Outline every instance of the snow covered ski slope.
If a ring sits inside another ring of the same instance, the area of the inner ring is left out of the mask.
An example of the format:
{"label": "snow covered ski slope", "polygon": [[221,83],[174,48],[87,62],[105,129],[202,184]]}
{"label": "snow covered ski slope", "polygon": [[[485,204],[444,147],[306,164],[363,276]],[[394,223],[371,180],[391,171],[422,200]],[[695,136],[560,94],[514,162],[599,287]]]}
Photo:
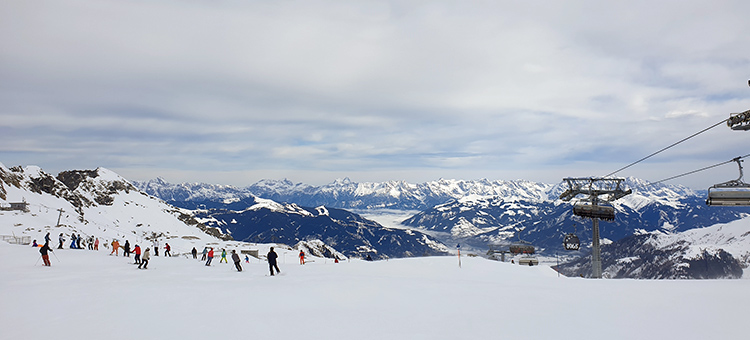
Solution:
{"label": "snow covered ski slope", "polygon": [[216,257],[211,267],[187,257],[152,257],[148,270],[137,270],[132,258],[109,256],[107,251],[55,250],[51,267],[42,267],[37,248],[0,243],[0,339],[218,339],[241,338],[276,339],[691,339],[747,339],[750,335],[745,321],[750,300],[750,280],[594,280],[560,277],[547,266],[524,267],[472,257],[464,258],[460,269],[456,257],[431,257],[369,262],[354,260],[337,263],[317,257],[305,265],[299,265],[295,250],[277,249],[282,276],[267,277],[268,265],[257,259],[242,263],[244,270],[237,273],[232,263],[220,263]]}

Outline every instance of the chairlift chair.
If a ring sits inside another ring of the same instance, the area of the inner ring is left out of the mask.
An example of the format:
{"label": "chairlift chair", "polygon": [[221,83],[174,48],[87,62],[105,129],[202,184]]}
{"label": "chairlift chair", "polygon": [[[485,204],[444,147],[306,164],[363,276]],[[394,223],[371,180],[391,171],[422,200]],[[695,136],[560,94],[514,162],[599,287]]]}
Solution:
{"label": "chairlift chair", "polygon": [[533,256],[528,255],[519,259],[519,265],[524,266],[534,266],[539,264],[539,262],[537,258]]}
{"label": "chairlift chair", "polygon": [[746,131],[750,130],[750,110],[744,112],[731,114],[729,119],[727,119],[727,124],[732,130],[741,131]]}
{"label": "chairlift chair", "polygon": [[740,175],[738,179],[714,185],[708,189],[708,197],[706,201],[707,205],[712,206],[750,206],[750,184],[746,183],[742,181],[743,175],[743,168],[741,164],[742,160],[738,157],[733,159],[738,165]]}
{"label": "chairlift chair", "polygon": [[615,220],[615,211],[614,207],[605,205],[595,205],[579,203],[574,205],[573,210],[574,215],[575,215],[587,218],[597,218],[602,220],[611,221]]}
{"label": "chairlift chair", "polygon": [[513,254],[534,254],[535,252],[535,248],[534,246],[530,244],[521,243],[517,243],[509,246],[510,253]]}

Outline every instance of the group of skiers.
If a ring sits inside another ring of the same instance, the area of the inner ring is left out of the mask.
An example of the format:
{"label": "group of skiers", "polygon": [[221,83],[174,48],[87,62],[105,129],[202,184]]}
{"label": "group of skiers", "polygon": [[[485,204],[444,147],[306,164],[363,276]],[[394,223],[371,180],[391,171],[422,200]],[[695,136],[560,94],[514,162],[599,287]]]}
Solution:
{"label": "group of skiers", "polygon": [[[146,269],[151,256],[151,248],[147,248],[142,252],[140,246],[136,244],[132,249],[128,239],[121,247],[119,240],[115,239],[111,242],[112,248],[110,255],[114,254],[119,257],[119,249],[123,248],[123,255],[127,257],[132,253],[134,254],[134,259],[139,269]],[[45,236],[45,244],[41,247],[34,239],[32,247],[40,247],[41,257],[46,267],[51,265],[48,254],[53,250],[49,247],[50,237],[49,231]],[[281,272],[277,265],[278,254],[274,251],[274,247],[270,247],[269,251],[266,255],[271,276]],[[70,249],[84,249],[86,241],[80,235],[71,234],[72,243]],[[210,266],[214,256],[214,248],[204,247],[202,255],[201,261],[207,261],[205,265]],[[242,271],[240,255],[235,250],[231,250],[231,256],[233,261],[238,272]],[[99,239],[91,235],[88,239],[89,250],[98,250]],[[228,263],[226,249],[222,249],[220,262]],[[64,235],[60,232],[58,249],[63,249]],[[165,256],[171,256],[171,246],[165,242]],[[304,252],[300,249],[300,264],[305,264]],[[158,256],[158,241],[154,241],[154,246],[155,256]],[[191,252],[194,259],[197,259],[197,250],[194,246]],[[246,254],[244,262],[249,263],[249,258]],[[80,245],[83,241],[84,245]]]}
{"label": "group of skiers", "polygon": [[[280,272],[277,263],[278,256],[275,252],[273,247],[271,247],[267,255],[267,259],[269,264],[270,274],[272,277],[274,274],[274,268],[278,274]],[[211,263],[214,257],[214,247],[204,247],[200,261],[206,261],[205,266],[211,266]],[[235,250],[231,250],[231,257],[238,272],[242,272],[241,259],[240,255]],[[221,254],[221,259],[219,263],[223,262],[228,263],[227,258],[226,259],[227,253],[226,249],[222,249]],[[194,259],[197,259],[197,250],[194,246],[191,252]],[[247,254],[244,259],[246,263],[249,263],[249,257]]]}
{"label": "group of skiers", "polygon": [[[98,250],[99,243],[99,239],[92,236],[85,238],[79,234],[71,233],[71,238],[70,249],[86,249],[87,246],[89,250]],[[59,244],[57,249],[63,249],[64,242],[66,241],[64,234],[60,233],[58,237]],[[49,231],[45,236],[45,243],[49,243],[51,240]],[[35,247],[39,246],[34,239],[32,246]]]}
{"label": "group of skiers", "polygon": [[[112,247],[112,251],[110,255],[115,254],[113,255],[119,256],[119,250],[123,248],[123,256],[130,257],[128,256],[132,253],[136,255],[136,264],[140,263],[139,259],[143,259],[138,255],[141,255],[141,250],[139,245],[135,245],[135,246],[131,251],[131,246],[128,239],[126,240],[124,245],[120,245],[120,241],[114,238],[111,243]],[[167,242],[165,245],[165,256],[171,256],[171,247]],[[153,247],[155,256],[158,256],[158,241],[154,241]],[[146,249],[150,251],[150,247]]]}

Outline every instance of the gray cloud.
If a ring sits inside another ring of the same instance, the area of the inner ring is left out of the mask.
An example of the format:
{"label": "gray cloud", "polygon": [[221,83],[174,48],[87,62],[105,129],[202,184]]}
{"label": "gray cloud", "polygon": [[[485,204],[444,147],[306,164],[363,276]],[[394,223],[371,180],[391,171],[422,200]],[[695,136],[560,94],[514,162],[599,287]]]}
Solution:
{"label": "gray cloud", "polygon": [[[750,106],[750,89],[744,86],[750,67],[749,5],[746,1],[694,2],[598,1],[484,2],[276,1],[79,1],[71,2],[4,1],[0,6],[0,118],[0,160],[7,165],[36,163],[49,171],[104,166],[139,180],[163,175],[167,179],[247,184],[263,177],[326,182],[343,175],[362,180],[405,179],[418,182],[438,177],[555,180],[568,176],[603,175]],[[723,128],[621,174],[655,180],[749,153],[746,135]],[[704,186],[716,181],[711,173],[684,179],[685,185]]]}

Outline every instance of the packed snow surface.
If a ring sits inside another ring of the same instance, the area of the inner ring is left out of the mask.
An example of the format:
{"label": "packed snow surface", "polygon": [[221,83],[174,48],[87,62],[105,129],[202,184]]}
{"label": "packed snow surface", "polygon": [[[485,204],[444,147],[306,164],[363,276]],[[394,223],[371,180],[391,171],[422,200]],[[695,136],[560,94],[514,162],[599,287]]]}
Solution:
{"label": "packed snow surface", "polygon": [[[473,257],[463,257],[459,268],[457,257],[431,257],[372,262],[354,260],[335,263],[328,259],[316,258],[304,265],[299,264],[296,250],[278,249],[282,275],[267,276],[267,264],[257,259],[242,263],[245,271],[237,272],[231,263],[219,263],[218,251],[211,267],[188,257],[153,257],[147,270],[137,270],[132,258],[110,255],[107,249],[97,251],[61,249],[51,254],[52,267],[42,267],[37,248],[0,243],[0,339],[228,339],[234,338],[285,339],[699,339],[748,339],[749,333],[745,321],[750,299],[750,280],[598,280],[559,277],[549,266],[525,267]],[[265,254],[269,246],[245,244],[238,248],[254,248]]]}

